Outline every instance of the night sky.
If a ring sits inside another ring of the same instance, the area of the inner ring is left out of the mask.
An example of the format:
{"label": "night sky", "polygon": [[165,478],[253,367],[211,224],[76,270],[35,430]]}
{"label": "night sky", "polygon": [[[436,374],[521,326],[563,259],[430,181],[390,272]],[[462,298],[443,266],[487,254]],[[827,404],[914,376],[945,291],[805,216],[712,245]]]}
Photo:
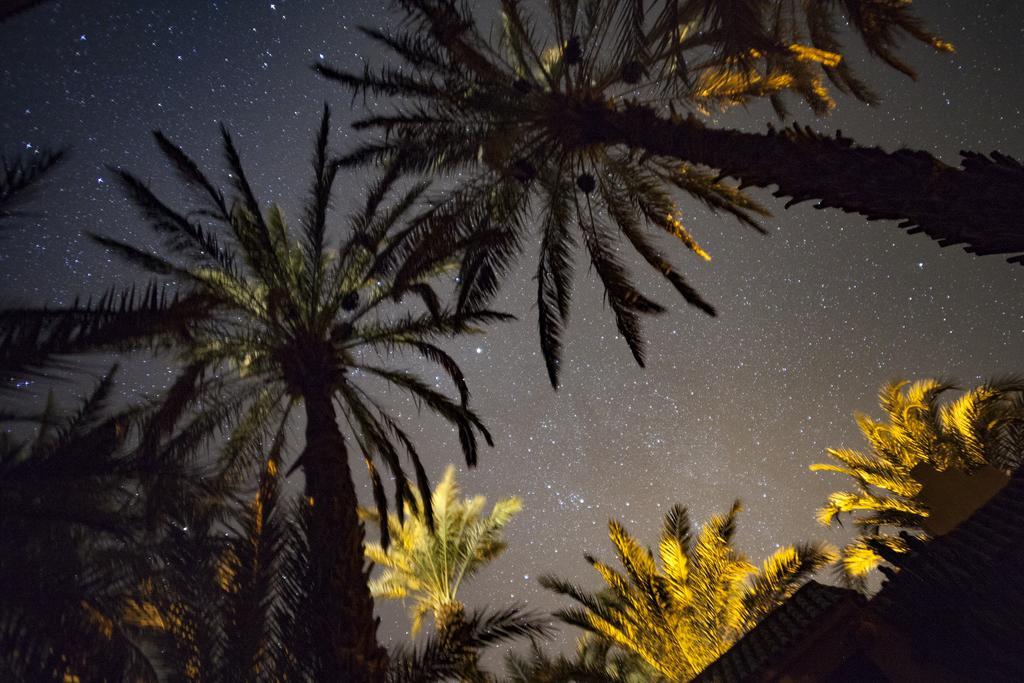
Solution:
{"label": "night sky", "polygon": [[[971,384],[996,374],[1024,370],[1024,270],[997,257],[977,258],[883,224],[803,206],[789,211],[762,193],[775,213],[766,238],[682,200],[686,223],[714,260],[707,264],[678,248],[673,260],[721,313],[711,320],[682,303],[670,288],[644,275],[645,290],[672,310],[648,324],[648,369],[637,368],[616,331],[595,277],[580,263],[561,391],[550,390],[537,342],[532,273],[535,244],[496,306],[520,315],[521,321],[449,346],[470,378],[473,400],[498,442],[461,481],[467,493],[522,496],[525,510],[509,528],[507,554],[467,585],[463,596],[470,605],[521,603],[547,611],[562,603],[536,585],[537,575],[552,572],[598,586],[582,552],[611,557],[605,522],[615,516],[643,541],[655,544],[663,513],[676,501],[689,506],[696,520],[726,509],[737,496],[748,506],[740,521],[740,545],[758,561],[781,543],[816,538],[842,543],[844,535],[816,527],[812,512],[842,480],[808,472],[828,446],[861,446],[851,415],[856,409],[877,414],[876,391],[886,379],[943,376]],[[69,144],[74,154],[32,206],[39,214],[23,220],[0,241],[2,303],[67,304],[73,296],[142,278],[81,236],[84,229],[155,247],[159,244],[111,181],[106,164],[124,165],[173,198],[176,186],[148,133],[160,127],[211,170],[220,173],[217,122],[229,124],[262,202],[279,202],[292,217],[307,185],[313,131],[324,100],[334,105],[336,149],[351,144],[349,96],[309,70],[319,58],[346,69],[381,57],[354,29],[361,24],[379,26],[389,21],[382,2],[266,0],[68,0],[51,2],[0,25],[0,150],[9,153]],[[839,129],[863,143],[921,148],[955,163],[957,150],[999,151],[1024,158],[1024,15],[1011,0],[919,0],[920,11],[959,51],[951,57],[914,46],[905,51],[922,75],[917,84],[873,62],[863,69],[885,101],[876,109],[845,99],[826,121],[794,106],[795,119],[823,130]],[[414,428],[431,472],[439,478],[445,463],[460,458],[456,436],[436,421],[424,420]],[[141,360],[129,368],[127,391],[140,395],[164,387],[170,375],[161,362]],[[385,639],[405,634],[408,623],[398,607],[379,608]],[[760,107],[723,117],[724,124],[761,129],[768,119]],[[361,194],[366,173],[349,175],[339,185],[339,210]]]}

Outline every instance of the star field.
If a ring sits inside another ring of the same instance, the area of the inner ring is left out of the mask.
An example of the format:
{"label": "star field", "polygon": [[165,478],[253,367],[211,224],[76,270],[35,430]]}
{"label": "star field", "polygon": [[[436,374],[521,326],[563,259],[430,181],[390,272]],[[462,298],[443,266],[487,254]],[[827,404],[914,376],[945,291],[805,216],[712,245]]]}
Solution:
{"label": "star field", "polygon": [[[806,470],[830,446],[861,446],[852,415],[855,410],[877,414],[876,389],[889,378],[953,377],[965,384],[1024,368],[1024,269],[993,257],[979,259],[894,227],[803,205],[790,210],[761,193],[773,213],[767,238],[683,200],[684,220],[714,259],[707,264],[677,248],[670,251],[683,273],[720,311],[716,320],[687,308],[669,288],[643,274],[644,289],[671,311],[647,324],[648,368],[636,368],[603,303],[597,280],[579,263],[560,392],[549,389],[536,335],[530,247],[495,307],[518,314],[520,320],[450,346],[469,378],[474,404],[495,435],[497,447],[482,453],[480,467],[459,473],[465,493],[523,497],[524,510],[508,529],[508,552],[464,588],[468,605],[519,603],[544,611],[561,605],[535,582],[539,574],[554,573],[597,585],[582,553],[611,556],[605,523],[617,517],[639,538],[654,544],[664,511],[682,501],[699,520],[742,498],[739,544],[758,560],[780,544],[815,538],[841,543],[844,535],[816,527],[812,512],[839,482]],[[157,241],[109,180],[108,164],[125,166],[171,197],[176,187],[148,133],[159,127],[209,169],[220,169],[217,122],[231,128],[262,202],[279,202],[292,217],[306,187],[312,134],[325,100],[335,109],[334,146],[339,150],[359,138],[349,128],[351,98],[308,68],[319,59],[353,70],[382,59],[354,27],[386,23],[385,3],[239,0],[111,1],[78,2],[51,2],[0,25],[0,147],[6,154],[69,144],[74,156],[37,197],[36,212],[0,240],[0,285],[4,303],[60,304],[141,277],[81,236],[85,229],[157,248]],[[998,1],[921,0],[920,11],[959,51],[951,56],[911,46],[905,53],[921,73],[917,83],[871,62],[861,69],[884,100],[876,109],[842,98],[834,115],[822,121],[795,107],[795,120],[828,131],[838,129],[862,143],[925,149],[954,164],[958,150],[999,151],[1024,159],[1023,14]],[[412,428],[434,476],[459,455],[457,435],[426,419]],[[165,387],[172,372],[159,360],[141,359],[129,369],[129,393],[144,394]],[[717,123],[761,131],[769,116],[757,107],[716,118]],[[397,605],[379,606],[384,638],[404,636],[408,623]],[[361,194],[366,174],[356,172],[339,183],[338,215]]]}

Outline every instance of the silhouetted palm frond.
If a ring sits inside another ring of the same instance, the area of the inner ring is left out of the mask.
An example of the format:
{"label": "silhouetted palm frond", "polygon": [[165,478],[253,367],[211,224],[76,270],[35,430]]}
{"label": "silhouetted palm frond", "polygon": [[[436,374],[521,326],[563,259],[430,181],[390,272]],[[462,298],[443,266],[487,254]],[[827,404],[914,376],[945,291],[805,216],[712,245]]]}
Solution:
{"label": "silhouetted palm frond", "polygon": [[92,353],[120,353],[144,350],[160,351],[171,348],[189,335],[189,322],[203,317],[211,301],[199,292],[180,297],[172,293],[161,283],[153,281],[141,289],[134,286],[109,290],[94,300],[74,301],[69,307],[49,309],[8,308],[0,309],[0,373],[4,378],[0,391],[7,391],[20,382],[31,382],[71,369],[73,356]]}
{"label": "silhouetted palm frond", "polygon": [[9,18],[29,9],[42,4],[48,0],[0,0],[0,22],[7,20]]}
{"label": "silhouetted palm frond", "polygon": [[[0,228],[4,227],[5,220],[18,215],[17,206],[30,198],[37,186],[67,155],[65,150],[52,151],[42,150],[35,154],[16,156],[12,158],[0,157]],[[0,8],[0,22],[3,18],[2,8]]]}
{"label": "silhouetted palm frond", "polygon": [[573,658],[562,655],[552,656],[545,652],[537,642],[532,642],[528,657],[509,652],[505,659],[505,669],[508,683],[665,683],[666,679],[652,669],[640,658],[631,652],[623,651],[604,640],[588,633],[579,639]]}
{"label": "silhouetted palm frond", "polygon": [[[192,507],[202,486],[203,470],[173,462],[159,469],[139,447],[146,407],[111,413],[114,371],[110,371],[73,413],[63,413],[52,399],[40,414],[18,414],[6,410],[0,445],[0,581],[0,671],[5,679],[38,681],[99,680],[157,681],[156,668],[123,612],[142,584],[156,572],[153,530]],[[32,436],[19,438],[29,424],[35,428]]]}
{"label": "silhouetted palm frond", "polygon": [[550,638],[551,631],[546,620],[514,607],[497,610],[470,613],[459,627],[444,636],[431,635],[418,647],[399,647],[392,654],[388,680],[392,683],[430,683],[453,680],[460,674],[466,659],[486,648],[520,639]]}
{"label": "silhouetted palm frond", "polygon": [[327,618],[318,608],[311,578],[305,518],[309,505],[281,500],[280,448],[273,447],[253,498],[226,510],[201,510],[167,528],[166,537],[156,553],[158,568],[153,579],[126,610],[127,618],[157,653],[162,669],[170,680],[207,681],[316,681],[327,675],[315,654],[312,623]]}

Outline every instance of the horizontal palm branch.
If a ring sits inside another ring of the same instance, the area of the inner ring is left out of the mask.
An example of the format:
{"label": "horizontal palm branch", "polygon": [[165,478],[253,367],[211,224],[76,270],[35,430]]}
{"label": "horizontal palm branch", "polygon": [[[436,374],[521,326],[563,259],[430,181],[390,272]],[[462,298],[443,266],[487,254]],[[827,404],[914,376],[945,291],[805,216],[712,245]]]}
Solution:
{"label": "horizontal palm branch", "polygon": [[[678,199],[681,194],[756,229],[768,211],[721,177],[732,174],[748,185],[780,184],[779,193],[801,200],[820,197],[823,203],[882,217],[910,217],[884,204],[898,186],[906,203],[909,160],[925,163],[918,153],[892,156],[800,131],[761,135],[709,128],[693,116],[767,98],[783,116],[791,95],[823,114],[834,106],[826,83],[869,103],[876,97],[844,60],[836,28],[840,18],[861,34],[871,52],[902,72],[914,73],[897,55],[896,44],[906,36],[945,51],[953,48],[927,31],[906,3],[763,0],[664,0],[655,3],[557,0],[535,13],[516,0],[501,1],[501,25],[488,34],[468,6],[447,0],[405,0],[399,3],[407,18],[394,33],[368,28],[363,32],[396,56],[398,63],[351,73],[320,63],[316,70],[359,95],[387,98],[390,104],[354,124],[380,136],[349,153],[345,163],[364,164],[391,161],[418,172],[449,175],[455,185],[431,211],[409,248],[425,239],[441,250],[475,237],[475,247],[465,250],[460,272],[460,306],[474,306],[491,298],[531,238],[541,243],[536,272],[539,337],[552,384],[557,385],[563,332],[569,315],[575,255],[581,247],[601,282],[617,326],[639,365],[645,361],[640,319],[665,310],[638,289],[621,254],[631,248],[690,304],[712,316],[715,308],[691,286],[664,251],[658,238],[670,237],[702,259],[710,258],[686,227],[688,210]],[[952,218],[934,215],[911,222],[931,230],[932,221],[958,222],[970,201]],[[1015,166],[1001,160],[996,165],[1018,174]]]}

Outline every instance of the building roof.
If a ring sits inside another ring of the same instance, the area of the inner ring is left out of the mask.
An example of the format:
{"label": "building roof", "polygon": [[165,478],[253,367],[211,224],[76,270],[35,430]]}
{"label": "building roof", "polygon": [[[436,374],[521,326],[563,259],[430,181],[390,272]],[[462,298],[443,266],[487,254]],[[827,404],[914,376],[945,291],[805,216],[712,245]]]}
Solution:
{"label": "building roof", "polygon": [[980,680],[1024,680],[1024,644],[1024,529],[1024,470],[1018,470],[1007,485],[969,518],[947,534],[926,542],[913,542],[910,552],[890,558],[899,571],[887,570],[888,579],[869,605],[870,610],[904,634],[923,656],[967,677]]}
{"label": "building roof", "polygon": [[819,628],[824,617],[831,613],[843,602],[861,604],[864,599],[855,591],[810,581],[800,588],[791,598],[771,612],[752,630],[735,643],[729,650],[694,679],[695,683],[729,683],[749,680],[772,664]]}
{"label": "building roof", "polygon": [[[947,534],[924,542],[905,535],[911,551],[888,558],[897,569],[883,568],[888,580],[864,608],[855,607],[863,618],[888,624],[913,651],[914,657],[944,671],[955,673],[956,680],[1024,681],[1024,558],[1024,470],[1018,470],[1008,484],[970,517]],[[697,677],[695,681],[721,683],[770,679],[780,666],[798,659],[823,628],[833,628],[840,617],[851,625],[860,619],[840,606],[852,593],[860,602],[846,601],[849,606],[865,604],[856,592],[810,581]]]}

